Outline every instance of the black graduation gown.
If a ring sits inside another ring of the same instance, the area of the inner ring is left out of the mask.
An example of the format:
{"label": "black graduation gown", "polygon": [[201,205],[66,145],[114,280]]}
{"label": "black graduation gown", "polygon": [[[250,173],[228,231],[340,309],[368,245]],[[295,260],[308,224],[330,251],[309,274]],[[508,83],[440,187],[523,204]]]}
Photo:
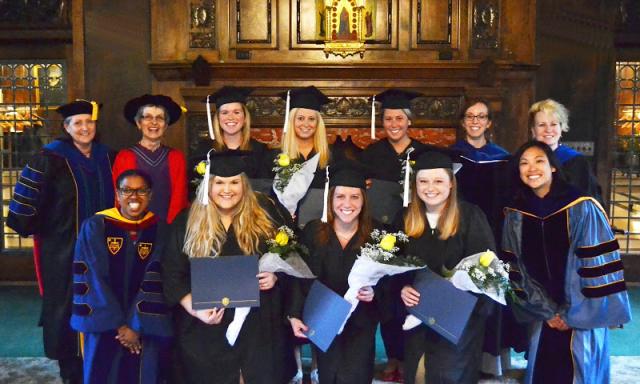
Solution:
{"label": "black graduation gown", "polygon": [[597,182],[597,180],[586,157],[582,155],[578,155],[562,163],[562,170],[570,183],[589,196],[594,197],[604,208],[604,203],[602,198],[601,189]]}
{"label": "black graduation gown", "polygon": [[[342,333],[336,337],[327,352],[323,352],[316,348],[320,383],[341,384],[370,384],[373,378],[373,373],[375,354],[375,333],[379,318],[376,297],[371,303],[360,302],[346,324]],[[327,244],[320,243],[317,236],[324,224],[319,220],[315,220],[308,223],[303,230],[303,242],[311,251],[306,261],[312,271],[320,281],[339,295],[344,295],[348,289],[348,275],[360,250],[356,237],[352,238],[344,249],[342,247],[333,229],[329,229],[329,240]],[[304,299],[304,294],[299,290],[294,290],[294,304],[290,314],[301,319]],[[303,284],[311,282],[298,281]],[[373,226],[380,228],[379,223]]]}
{"label": "black graduation gown", "polygon": [[[216,325],[206,325],[196,318],[187,313],[179,303],[181,299],[191,291],[190,265],[188,256],[182,252],[187,221],[189,212],[185,210],[174,221],[163,262],[165,297],[169,306],[173,308],[175,320],[176,348],[186,383],[238,383],[241,369],[245,384],[261,383],[270,384],[281,384],[287,382],[295,373],[295,361],[287,332],[291,332],[290,327],[283,314],[282,303],[283,288],[287,286],[287,276],[279,274],[277,283],[270,291],[260,291],[260,307],[251,309],[234,346],[230,346],[225,338],[226,330],[234,316],[234,309],[226,309],[221,323]],[[276,228],[282,225],[293,226],[285,211],[264,195],[257,193],[260,204],[276,223]],[[220,256],[239,255],[243,254],[237,242],[233,227],[230,227]],[[266,242],[261,242],[260,247],[260,254],[266,253]]]}
{"label": "black graduation gown", "polygon": [[371,173],[370,177],[374,179],[379,179],[389,181],[402,181],[402,171],[403,163],[406,159],[406,151],[410,148],[417,150],[427,145],[411,138],[411,143],[401,153],[397,153],[391,144],[387,139],[383,139],[370,145],[360,153],[360,161],[367,166]]}
{"label": "black graduation gown", "polygon": [[[490,314],[494,306],[492,300],[481,294],[458,344],[454,345],[423,324],[405,333],[405,383],[413,384],[420,358],[425,353],[426,375],[426,383],[478,383],[486,316]],[[495,244],[491,230],[485,215],[478,207],[460,200],[460,221],[458,232],[447,240],[439,240],[439,230],[426,229],[420,238],[411,238],[405,248],[406,254],[420,257],[433,272],[443,275],[443,267],[449,270],[453,269],[462,258],[490,249],[495,251]],[[405,284],[411,284],[416,273],[409,272],[398,277]],[[403,229],[402,215],[398,215],[394,224],[399,229]]]}
{"label": "black graduation gown", "polygon": [[[268,158],[268,149],[267,145],[254,139],[250,139],[248,153],[245,159],[247,163],[247,169],[246,173],[249,178],[262,178],[269,177],[270,167],[266,165]],[[195,177],[194,168],[201,160],[205,160],[207,153],[212,148],[212,142],[208,140],[199,144],[190,157],[188,173],[189,171],[190,179],[191,181]],[[223,149],[226,151],[239,151],[236,149]]]}
{"label": "black graduation gown", "polygon": [[[23,237],[33,234],[36,243],[34,252],[39,252],[39,264],[35,265],[42,290],[42,304],[39,325],[43,327],[44,354],[49,358],[59,360],[71,359],[78,355],[79,347],[77,333],[71,329],[69,322],[71,314],[72,290],[72,266],[75,244],[81,222],[77,219],[81,211],[93,213],[113,206],[113,188],[110,169],[103,170],[103,178],[97,172],[81,167],[85,173],[84,182],[75,178],[70,168],[69,161],[60,155],[45,148],[33,157],[22,172],[19,183],[26,186],[34,195],[28,198],[30,207],[34,209],[33,214],[25,215],[12,211],[8,214],[7,225]],[[107,169],[114,157],[112,152],[100,144],[100,153],[107,157],[101,159],[100,163]],[[83,188],[95,194],[84,200],[85,207],[78,207],[78,189]],[[99,144],[94,143],[94,161],[100,161],[97,156]],[[25,201],[24,197],[14,196],[14,200]],[[75,150],[70,143],[70,151]],[[96,194],[97,190],[104,191]],[[87,184],[93,184],[87,188]]]}

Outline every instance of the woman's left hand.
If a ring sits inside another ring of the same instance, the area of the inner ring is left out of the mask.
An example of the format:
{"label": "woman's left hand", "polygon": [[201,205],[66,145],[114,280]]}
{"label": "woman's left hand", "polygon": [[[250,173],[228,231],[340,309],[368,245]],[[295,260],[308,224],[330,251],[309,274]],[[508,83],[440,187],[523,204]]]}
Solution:
{"label": "woman's left hand", "polygon": [[365,302],[371,302],[373,299],[375,294],[373,288],[370,286],[366,286],[368,287],[363,287],[359,289],[357,297],[358,300]]}
{"label": "woman's left hand", "polygon": [[274,273],[270,272],[262,272],[257,275],[257,277],[259,281],[259,289],[262,291],[268,290],[272,289],[277,281],[277,277]]}

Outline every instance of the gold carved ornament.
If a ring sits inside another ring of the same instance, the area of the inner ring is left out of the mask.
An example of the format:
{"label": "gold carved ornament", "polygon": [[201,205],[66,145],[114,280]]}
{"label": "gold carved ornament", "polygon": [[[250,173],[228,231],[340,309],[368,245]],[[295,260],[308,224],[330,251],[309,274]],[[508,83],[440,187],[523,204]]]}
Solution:
{"label": "gold carved ornament", "polygon": [[365,8],[365,0],[325,0],[325,31],[326,31],[324,52],[327,58],[332,54],[340,56],[344,58],[351,55],[359,54],[362,59],[365,51],[365,32],[363,20],[363,12]]}

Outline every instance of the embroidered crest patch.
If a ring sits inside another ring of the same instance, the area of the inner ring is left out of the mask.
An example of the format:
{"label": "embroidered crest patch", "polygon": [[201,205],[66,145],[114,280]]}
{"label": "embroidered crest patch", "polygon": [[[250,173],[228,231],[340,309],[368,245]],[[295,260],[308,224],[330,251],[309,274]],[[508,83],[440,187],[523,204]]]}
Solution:
{"label": "embroidered crest patch", "polygon": [[139,257],[143,260],[147,258],[151,252],[152,246],[154,244],[150,243],[140,242],[137,248]]}
{"label": "embroidered crest patch", "polygon": [[120,250],[123,244],[123,238],[121,237],[107,237],[107,246],[111,254],[113,255],[117,254]]}

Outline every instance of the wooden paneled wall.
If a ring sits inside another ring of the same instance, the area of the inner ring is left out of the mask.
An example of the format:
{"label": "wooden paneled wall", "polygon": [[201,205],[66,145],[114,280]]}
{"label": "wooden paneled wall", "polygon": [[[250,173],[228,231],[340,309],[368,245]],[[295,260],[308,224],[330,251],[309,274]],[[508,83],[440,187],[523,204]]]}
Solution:
{"label": "wooden paneled wall", "polygon": [[[369,126],[370,107],[367,98],[388,87],[408,88],[425,93],[414,105],[418,116],[412,135],[426,141],[445,145],[454,140],[460,106],[466,97],[486,97],[497,111],[495,140],[512,149],[526,138],[525,112],[533,97],[535,66],[535,1],[501,0],[366,0],[363,13],[365,24],[365,54],[344,57],[325,52],[326,29],[323,25],[323,0],[178,0],[151,0],[151,56],[150,69],[154,76],[153,91],[167,93],[185,102],[190,111],[183,130],[175,129],[169,139],[175,145],[187,148],[197,138],[205,107],[200,101],[206,94],[226,85],[256,87],[251,103],[256,138],[275,144],[284,114],[284,102],[276,94],[292,87],[315,85],[332,98],[332,102],[323,112],[330,134],[353,135],[361,146],[367,144],[365,128]],[[192,64],[199,55],[206,60],[205,68],[210,72],[210,80],[203,85],[196,85]]]}

